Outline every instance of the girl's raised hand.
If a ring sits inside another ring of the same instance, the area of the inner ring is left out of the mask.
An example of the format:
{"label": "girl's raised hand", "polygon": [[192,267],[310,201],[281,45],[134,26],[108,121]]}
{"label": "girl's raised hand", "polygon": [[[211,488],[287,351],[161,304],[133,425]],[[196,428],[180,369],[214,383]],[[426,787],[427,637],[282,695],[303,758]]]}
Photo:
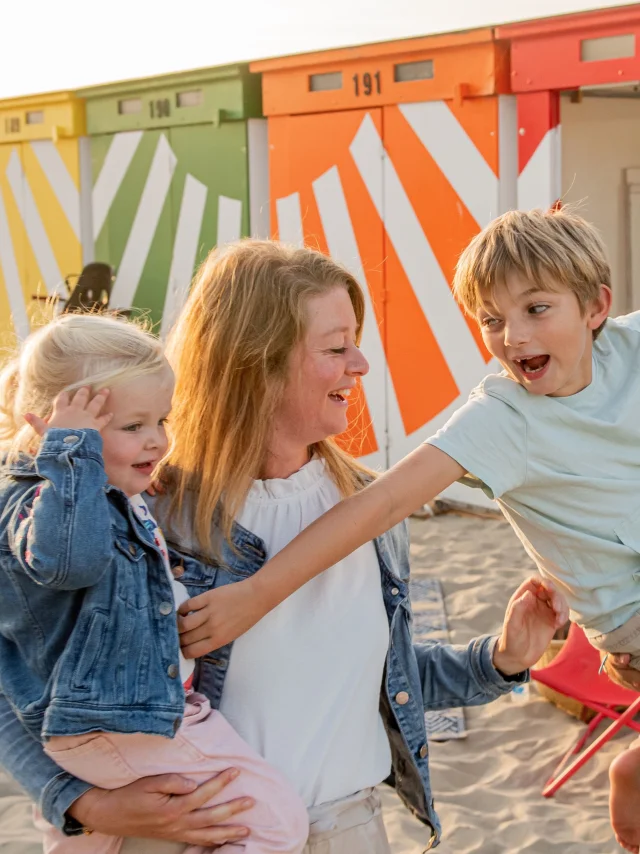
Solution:
{"label": "girl's raised hand", "polygon": [[25,419],[39,436],[43,436],[49,428],[86,429],[101,431],[111,420],[114,414],[102,412],[109,394],[109,389],[101,389],[92,398],[89,387],[82,387],[72,395],[67,392],[61,392],[55,399],[51,416],[46,420],[32,413],[25,413]]}

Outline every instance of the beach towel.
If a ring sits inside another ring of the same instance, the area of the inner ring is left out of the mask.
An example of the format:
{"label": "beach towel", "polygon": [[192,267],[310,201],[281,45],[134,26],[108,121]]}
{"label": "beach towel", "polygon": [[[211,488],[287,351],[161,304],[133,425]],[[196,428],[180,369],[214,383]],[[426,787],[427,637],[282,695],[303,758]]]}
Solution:
{"label": "beach towel", "polygon": [[[441,585],[438,579],[415,575],[410,582],[410,594],[413,613],[413,633],[416,644],[434,640],[439,643],[449,643],[449,637],[447,621]],[[463,708],[461,708],[425,712],[425,720],[428,739],[434,741],[443,741],[467,736]]]}

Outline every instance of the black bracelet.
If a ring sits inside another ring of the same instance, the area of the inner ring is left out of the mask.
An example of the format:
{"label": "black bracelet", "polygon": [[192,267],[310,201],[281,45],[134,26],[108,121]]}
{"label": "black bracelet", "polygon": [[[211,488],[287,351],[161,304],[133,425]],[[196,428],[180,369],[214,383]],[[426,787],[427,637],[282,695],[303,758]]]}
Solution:
{"label": "black bracelet", "polygon": [[62,831],[65,835],[70,837],[91,834],[93,831],[84,826],[74,818],[65,813],[65,822],[62,828]]}
{"label": "black bracelet", "polygon": [[496,667],[495,669],[504,681],[509,682],[522,682],[527,672],[526,670],[515,674],[509,675],[503,673],[500,669]]}

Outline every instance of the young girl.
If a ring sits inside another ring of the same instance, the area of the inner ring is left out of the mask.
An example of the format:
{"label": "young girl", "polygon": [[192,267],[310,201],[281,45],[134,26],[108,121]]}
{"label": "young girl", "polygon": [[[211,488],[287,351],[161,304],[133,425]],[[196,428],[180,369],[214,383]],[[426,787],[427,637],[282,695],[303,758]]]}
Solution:
{"label": "young girl", "polygon": [[[246,854],[299,853],[307,840],[308,822],[304,804],[282,775],[245,744],[204,696],[189,690],[194,664],[180,656],[175,609],[188,598],[185,587],[174,579],[164,538],[141,496],[168,447],[165,425],[170,410],[174,379],[157,340],[134,325],[107,317],[66,315],[29,337],[18,360],[5,371],[3,394],[5,416],[0,423],[7,461],[0,482],[0,572],[3,594],[0,598],[0,687],[24,725],[60,767],[93,785],[114,789],[147,775],[177,772],[201,782],[232,766],[240,773],[223,797],[250,796],[256,805],[246,814],[250,835],[241,845]],[[44,850],[58,854],[116,854],[123,839],[95,833],[70,838],[49,826]]]}

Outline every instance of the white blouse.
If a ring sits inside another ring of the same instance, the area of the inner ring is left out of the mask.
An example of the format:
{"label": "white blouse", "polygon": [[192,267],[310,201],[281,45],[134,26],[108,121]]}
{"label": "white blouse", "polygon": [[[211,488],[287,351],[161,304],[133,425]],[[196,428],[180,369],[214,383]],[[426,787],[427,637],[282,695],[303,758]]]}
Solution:
{"label": "white blouse", "polygon": [[[381,783],[391,769],[390,747],[379,711],[379,696],[389,640],[389,629],[382,596],[379,566],[373,543],[367,544],[302,587],[233,644],[220,710],[238,733],[270,763],[283,771],[310,808]],[[265,542],[269,558],[279,551],[301,531],[340,500],[339,492],[326,472],[324,461],[316,458],[288,478],[254,482],[238,521]]]}

